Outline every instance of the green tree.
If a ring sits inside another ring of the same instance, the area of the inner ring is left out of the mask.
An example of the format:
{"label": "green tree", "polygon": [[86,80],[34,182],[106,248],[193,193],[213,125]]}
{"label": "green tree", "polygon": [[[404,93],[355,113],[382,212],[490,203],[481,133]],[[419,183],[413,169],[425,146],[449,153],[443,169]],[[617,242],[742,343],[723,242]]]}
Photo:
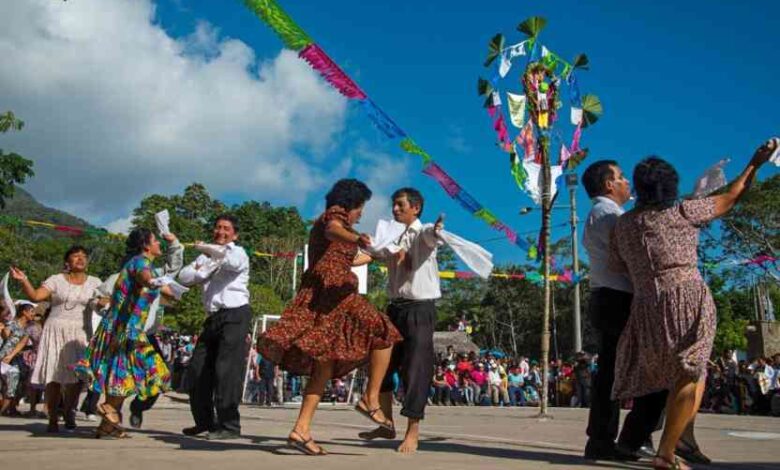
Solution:
{"label": "green tree", "polygon": [[[5,200],[13,196],[16,184],[22,184],[30,177],[34,176],[33,166],[33,162],[15,153],[5,153],[0,148],[0,208],[5,208]],[[0,115],[0,133],[5,133],[11,130],[19,131],[23,128],[24,122],[19,119],[10,111]]]}

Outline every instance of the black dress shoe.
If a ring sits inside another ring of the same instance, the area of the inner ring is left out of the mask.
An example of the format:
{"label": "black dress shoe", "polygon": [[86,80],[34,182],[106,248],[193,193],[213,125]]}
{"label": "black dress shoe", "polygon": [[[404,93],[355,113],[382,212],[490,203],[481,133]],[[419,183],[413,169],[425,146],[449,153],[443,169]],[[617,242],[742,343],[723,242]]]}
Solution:
{"label": "black dress shoe", "polygon": [[136,429],[137,429],[141,428],[143,420],[143,415],[139,413],[140,414],[131,413],[131,415],[129,421],[130,426]]}
{"label": "black dress shoe", "polygon": [[634,451],[618,443],[615,448],[615,460],[620,461],[638,461],[642,456],[638,451]]}
{"label": "black dress shoe", "polygon": [[195,426],[194,426],[182,429],[182,433],[187,436],[196,436],[205,433],[209,431],[209,429],[205,427]]}
{"label": "black dress shoe", "polygon": [[221,429],[216,431],[211,431],[207,434],[206,439],[209,440],[229,440],[242,438],[241,437],[240,433]]}
{"label": "black dress shoe", "polygon": [[584,456],[585,459],[593,461],[604,460],[615,460],[615,447],[614,443],[610,442],[605,443],[589,440],[586,445]]}

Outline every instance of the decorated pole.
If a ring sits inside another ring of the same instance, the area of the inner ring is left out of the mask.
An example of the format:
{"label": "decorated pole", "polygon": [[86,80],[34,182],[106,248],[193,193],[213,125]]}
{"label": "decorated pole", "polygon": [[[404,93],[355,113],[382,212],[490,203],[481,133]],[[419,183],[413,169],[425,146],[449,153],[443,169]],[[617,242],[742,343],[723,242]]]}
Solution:
{"label": "decorated pole", "polygon": [[[580,96],[576,74],[576,69],[587,69],[588,57],[580,53],[571,64],[563,60],[539,41],[539,35],[547,21],[541,17],[531,17],[519,24],[517,29],[528,38],[516,44],[506,46],[503,34],[498,34],[491,39],[485,67],[494,66],[493,76],[489,80],[479,79],[477,92],[486,99],[484,104],[493,123],[498,139],[498,146],[509,154],[511,174],[516,182],[541,208],[542,226],[536,252],[541,254],[541,274],[544,296],[541,338],[542,386],[539,417],[548,418],[550,326],[552,299],[551,281],[553,277],[552,254],[549,248],[551,233],[551,213],[557,194],[556,181],[565,170],[571,171],[587,154],[587,149],[580,149],[581,130],[597,120],[602,111],[600,102],[595,95]],[[508,74],[517,58],[524,58],[526,63],[520,78],[522,94],[506,92],[509,122],[520,131],[516,139],[510,138],[502,108],[502,98],[499,85]],[[560,87],[567,84],[571,103],[571,123],[574,127],[571,144],[564,143],[560,131],[553,129],[562,105]],[[551,151],[554,138],[561,142],[558,163],[553,165]],[[575,284],[579,282],[579,276],[575,275],[571,278]]]}

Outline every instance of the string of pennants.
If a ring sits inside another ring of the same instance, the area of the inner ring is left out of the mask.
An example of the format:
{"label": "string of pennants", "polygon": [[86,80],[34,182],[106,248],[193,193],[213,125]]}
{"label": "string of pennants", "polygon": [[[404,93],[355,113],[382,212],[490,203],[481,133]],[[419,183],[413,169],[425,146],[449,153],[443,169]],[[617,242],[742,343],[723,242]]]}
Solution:
{"label": "string of pennants", "polygon": [[510,242],[527,251],[533,245],[523,238],[518,236],[517,232],[499,220],[493,212],[483,206],[457,182],[421,147],[382,110],[325,52],[280,6],[275,0],[244,0],[245,5],[279,36],[286,47],[297,52],[300,58],[304,60],[332,86],[348,99],[357,103],[374,126],[389,140],[398,140],[400,148],[406,153],[420,157],[423,164],[423,173],[436,181],[453,200],[470,213],[504,235]]}

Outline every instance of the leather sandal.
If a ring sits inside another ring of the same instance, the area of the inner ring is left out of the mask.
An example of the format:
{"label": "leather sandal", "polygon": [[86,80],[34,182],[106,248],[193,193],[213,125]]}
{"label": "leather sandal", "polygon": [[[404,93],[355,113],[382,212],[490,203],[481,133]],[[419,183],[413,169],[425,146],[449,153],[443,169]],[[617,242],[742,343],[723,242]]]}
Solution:
{"label": "leather sandal", "polygon": [[296,431],[292,431],[291,434],[297,436],[301,440],[290,438],[288,437],[287,443],[288,447],[293,448],[307,455],[314,456],[324,456],[329,454],[319,445],[319,450],[316,451],[307,445],[313,442],[313,438],[304,439],[302,435]]}
{"label": "leather sandal", "polygon": [[691,470],[691,468],[687,465],[680,459],[676,457],[671,461],[657,454],[654,458],[652,464],[654,470]]}
{"label": "leather sandal", "polygon": [[370,409],[366,406],[365,408],[361,407],[361,403],[364,404],[366,403],[361,400],[356,404],[354,408],[358,413],[372,421],[374,423],[383,428],[391,431],[395,431],[393,422],[387,419],[381,421],[375,418],[376,414],[381,411],[380,407]]}

